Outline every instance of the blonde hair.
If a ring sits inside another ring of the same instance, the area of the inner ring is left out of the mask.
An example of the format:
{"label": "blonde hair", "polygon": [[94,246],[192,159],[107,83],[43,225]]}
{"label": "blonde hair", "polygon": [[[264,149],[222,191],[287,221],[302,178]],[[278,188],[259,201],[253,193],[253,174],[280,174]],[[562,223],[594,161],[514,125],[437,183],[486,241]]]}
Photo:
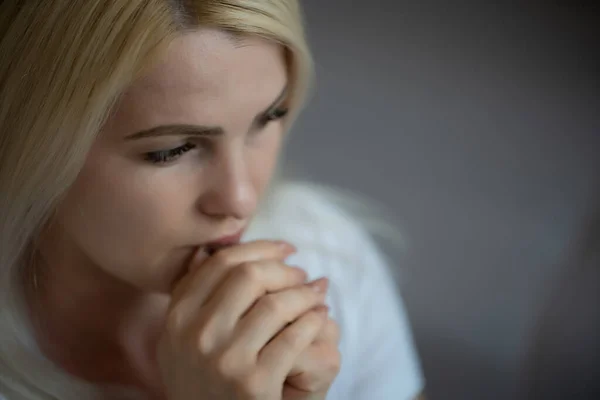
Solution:
{"label": "blonde hair", "polygon": [[0,3],[0,185],[0,393],[12,399],[85,399],[99,396],[100,390],[70,376],[42,357],[31,335],[24,292],[29,261],[36,239],[80,171],[89,149],[121,93],[157,59],[166,45],[178,34],[201,27],[214,27],[239,35],[257,35],[279,42],[287,48],[291,86],[290,102],[295,112],[286,123],[291,123],[303,102],[312,73],[310,55],[305,41],[298,0],[29,0]]}

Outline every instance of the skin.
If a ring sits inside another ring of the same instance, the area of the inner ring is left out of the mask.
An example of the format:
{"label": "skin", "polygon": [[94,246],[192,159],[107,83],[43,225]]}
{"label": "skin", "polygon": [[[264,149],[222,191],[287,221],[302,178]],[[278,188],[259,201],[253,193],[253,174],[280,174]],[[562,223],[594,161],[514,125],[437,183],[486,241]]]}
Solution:
{"label": "skin", "polygon": [[[280,335],[303,326],[313,334],[288,362],[284,399],[322,399],[339,367],[337,328],[317,306],[323,302],[327,281],[306,285],[304,272],[285,266],[285,259],[294,248],[282,243],[265,242],[233,246],[211,257],[199,256],[204,244],[247,227],[273,175],[284,133],[282,120],[269,121],[285,103],[284,91],[289,81],[282,47],[257,38],[246,38],[241,44],[220,31],[205,30],[184,35],[171,44],[163,61],[132,86],[123,97],[87,157],[84,168],[40,240],[37,270],[39,285],[30,298],[39,343],[46,355],[72,374],[96,383],[134,386],[154,398],[185,399],[185,395],[165,387],[165,369],[188,368],[184,358],[191,353],[205,361],[202,371],[212,371],[222,378],[225,373],[211,363],[227,349],[248,341],[245,337],[235,342],[237,322],[227,319],[235,310],[247,312],[245,327],[269,315],[243,307],[264,304],[263,298],[282,301],[283,321],[269,317],[275,334],[292,322]],[[162,156],[146,154],[186,146],[194,148],[162,165],[150,162]],[[180,134],[146,138],[149,129],[181,123],[189,128],[175,128]],[[218,127],[220,132],[202,136],[191,133],[189,127]],[[192,348],[183,339],[183,332],[195,335]],[[231,294],[248,287],[246,295],[234,300]],[[215,323],[198,324],[200,317]],[[230,338],[222,343],[214,338]],[[302,319],[306,325],[293,325]]]}

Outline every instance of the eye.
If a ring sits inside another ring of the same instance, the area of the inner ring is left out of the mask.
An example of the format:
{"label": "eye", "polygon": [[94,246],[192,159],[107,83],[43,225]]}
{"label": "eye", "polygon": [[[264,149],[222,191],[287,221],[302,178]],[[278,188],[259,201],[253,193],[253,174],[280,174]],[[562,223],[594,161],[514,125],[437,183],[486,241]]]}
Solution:
{"label": "eye", "polygon": [[183,145],[172,149],[166,150],[162,150],[151,152],[145,153],[144,158],[148,161],[154,164],[166,164],[172,162],[176,160],[184,154],[193,149],[196,148],[196,145],[191,143],[187,143]]}
{"label": "eye", "polygon": [[288,114],[289,110],[289,108],[283,107],[279,107],[277,108],[273,108],[275,109],[269,111],[263,115],[260,121],[260,125],[263,126],[267,125],[270,122],[278,120],[284,117]]}

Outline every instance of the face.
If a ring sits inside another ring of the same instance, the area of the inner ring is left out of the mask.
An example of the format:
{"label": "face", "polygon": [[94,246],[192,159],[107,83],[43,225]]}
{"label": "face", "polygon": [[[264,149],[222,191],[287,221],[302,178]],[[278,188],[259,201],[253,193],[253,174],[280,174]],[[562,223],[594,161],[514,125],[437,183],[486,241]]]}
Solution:
{"label": "face", "polygon": [[134,84],[123,97],[90,152],[83,170],[58,212],[51,236],[55,257],[59,263],[105,275],[147,291],[168,291],[195,251],[205,243],[239,232],[249,223],[272,176],[284,133],[282,119],[286,111],[287,70],[283,47],[257,38],[245,38],[241,44],[220,31],[199,31],[180,37],[169,48],[163,62]]}

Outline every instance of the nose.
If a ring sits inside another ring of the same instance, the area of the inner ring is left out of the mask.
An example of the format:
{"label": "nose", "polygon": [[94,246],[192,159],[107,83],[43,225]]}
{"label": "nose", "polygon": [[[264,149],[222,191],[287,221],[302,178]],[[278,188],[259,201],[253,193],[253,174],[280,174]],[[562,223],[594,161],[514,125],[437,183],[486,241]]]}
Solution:
{"label": "nose", "polygon": [[204,193],[200,198],[198,204],[201,211],[205,214],[214,218],[222,219],[231,218],[241,220],[245,220],[251,218],[257,206],[258,198],[258,194],[252,179],[252,172],[242,154],[232,155],[228,156],[223,156],[215,159],[212,166],[205,176],[209,175],[209,183]]}

